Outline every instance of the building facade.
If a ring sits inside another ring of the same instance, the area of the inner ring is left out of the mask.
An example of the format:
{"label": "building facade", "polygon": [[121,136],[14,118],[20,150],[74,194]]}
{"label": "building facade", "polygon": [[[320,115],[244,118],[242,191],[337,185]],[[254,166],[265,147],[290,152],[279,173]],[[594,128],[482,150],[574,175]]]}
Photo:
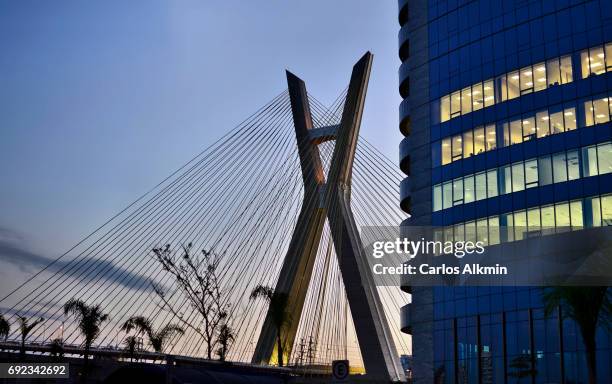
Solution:
{"label": "building facade", "polygon": [[[576,229],[612,225],[612,70],[612,2],[604,0],[577,1],[511,0],[489,1],[431,0],[399,0],[399,91],[403,99],[399,109],[399,129],[405,137],[400,144],[400,167],[406,175],[400,190],[400,206],[410,217],[403,224],[451,227],[455,233],[476,233],[490,244],[500,243],[498,227],[514,227],[511,241],[520,241],[531,228],[564,227]],[[412,303],[402,309],[402,330],[413,337],[413,375],[416,383],[588,383],[583,343],[575,323],[558,313],[544,317],[541,288],[530,287],[482,287],[426,288],[403,285],[402,289],[412,294]],[[598,335],[598,379],[602,384],[612,381],[610,335],[602,329]]]}

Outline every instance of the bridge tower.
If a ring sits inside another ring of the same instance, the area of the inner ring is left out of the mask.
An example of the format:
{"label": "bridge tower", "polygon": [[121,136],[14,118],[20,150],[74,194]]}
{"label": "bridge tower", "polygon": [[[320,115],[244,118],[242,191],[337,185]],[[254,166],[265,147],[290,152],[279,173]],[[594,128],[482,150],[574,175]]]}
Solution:
{"label": "bridge tower", "polygon": [[[388,381],[403,380],[404,376],[397,352],[378,292],[370,272],[356,223],[350,206],[352,169],[373,56],[369,51],[354,65],[352,72],[341,120],[338,125],[314,128],[311,115],[305,83],[295,75],[287,71],[287,79],[304,187],[304,199],[275,290],[288,294],[288,310],[291,315],[290,323],[283,329],[282,338],[284,361],[288,361],[289,354],[295,339],[325,221],[327,217],[339,264],[367,376],[372,379]],[[252,360],[255,364],[265,364],[276,361],[276,330],[268,310]],[[319,152],[318,144],[330,140],[336,140],[328,175],[326,181]]]}

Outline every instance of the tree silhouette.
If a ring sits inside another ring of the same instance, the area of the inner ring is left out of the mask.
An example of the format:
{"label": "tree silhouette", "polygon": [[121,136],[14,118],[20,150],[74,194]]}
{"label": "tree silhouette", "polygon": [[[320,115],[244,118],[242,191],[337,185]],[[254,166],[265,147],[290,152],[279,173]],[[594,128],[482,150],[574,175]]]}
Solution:
{"label": "tree silhouette", "polygon": [[168,324],[157,331],[154,330],[150,320],[142,316],[135,316],[128,319],[123,325],[121,329],[128,333],[135,329],[137,334],[146,334],[149,340],[149,342],[156,353],[163,353],[165,347],[169,339],[170,339],[177,334],[181,335],[184,334],[184,330],[179,326],[172,324]]}
{"label": "tree silhouette", "polygon": [[32,323],[30,323],[28,318],[22,316],[18,316],[19,322],[19,326],[21,334],[21,350],[20,348],[21,357],[24,358],[25,356],[25,341],[32,330],[44,320],[42,317]]}
{"label": "tree silhouette", "polygon": [[127,351],[130,358],[130,361],[133,361],[138,342],[137,337],[133,335],[126,337],[124,341],[125,348],[125,351]]}
{"label": "tree silhouette", "polygon": [[84,338],[84,355],[85,365],[87,365],[90,349],[93,342],[100,334],[100,327],[103,322],[108,320],[108,315],[102,312],[100,305],[95,305],[89,306],[82,301],[74,298],[64,304],[64,315],[72,314],[78,322],[78,327]]}
{"label": "tree silhouette", "polygon": [[0,338],[4,339],[5,343],[7,339],[10,332],[10,325],[8,321],[6,320],[2,314],[0,314]]}
{"label": "tree silhouette", "polygon": [[220,346],[216,352],[219,357],[220,361],[226,361],[227,353],[229,349],[229,344],[234,340],[235,336],[232,329],[227,324],[223,324],[220,328],[218,339],[218,342]]}
{"label": "tree silhouette", "polygon": [[250,298],[253,299],[262,298],[268,302],[270,315],[273,323],[276,329],[276,338],[278,362],[279,366],[283,367],[283,356],[282,333],[284,327],[290,320],[290,315],[287,311],[288,294],[280,292],[275,292],[273,288],[267,286],[257,285],[251,293]]}
{"label": "tree silhouette", "polygon": [[596,333],[599,325],[609,332],[612,324],[612,302],[611,293],[608,287],[571,287],[560,287],[548,288],[543,291],[543,299],[545,306],[545,315],[549,316],[561,306],[562,310],[562,316],[574,320],[580,330],[585,349],[589,379],[589,384],[597,384],[596,358]]}

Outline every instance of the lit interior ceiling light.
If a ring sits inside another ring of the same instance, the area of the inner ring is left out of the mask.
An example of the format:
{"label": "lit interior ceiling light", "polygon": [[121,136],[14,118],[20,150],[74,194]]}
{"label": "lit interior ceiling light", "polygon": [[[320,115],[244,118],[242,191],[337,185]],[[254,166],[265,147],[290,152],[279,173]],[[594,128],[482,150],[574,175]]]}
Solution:
{"label": "lit interior ceiling light", "polygon": [[596,117],[600,119],[605,117],[605,115],[603,114],[597,114]]}
{"label": "lit interior ceiling light", "polygon": [[491,100],[495,97],[491,96],[488,96],[483,99],[485,100]]}
{"label": "lit interior ceiling light", "polygon": [[516,80],[520,78],[519,77],[518,75],[514,75],[513,77],[512,75],[512,79]]}
{"label": "lit interior ceiling light", "polygon": [[495,135],[495,132],[494,131],[490,131],[489,133],[488,131],[488,135]]}
{"label": "lit interior ceiling light", "polygon": [[563,113],[565,114],[563,115],[568,116],[572,116],[573,114],[574,113],[570,111],[567,111]]}
{"label": "lit interior ceiling light", "polygon": [[604,56],[604,54],[603,53],[599,53],[596,55],[600,58],[603,58]]}
{"label": "lit interior ceiling light", "polygon": [[489,90],[492,88],[490,86],[486,86],[485,85],[484,90]]}
{"label": "lit interior ceiling light", "polygon": [[527,86],[531,86],[534,84],[531,82],[527,82],[526,84]]}
{"label": "lit interior ceiling light", "polygon": [[524,119],[523,124],[526,125],[530,124],[530,121],[529,120],[525,120]]}
{"label": "lit interior ceiling light", "polygon": [[530,71],[528,71],[523,73],[525,74],[523,75],[530,76],[532,75],[532,72]]}
{"label": "lit interior ceiling light", "polygon": [[480,91],[475,91],[474,90],[473,95],[479,95],[480,93]]}
{"label": "lit interior ceiling light", "polygon": [[484,135],[480,134],[480,135],[475,136],[480,139],[484,138]]}
{"label": "lit interior ceiling light", "polygon": [[442,144],[443,147],[448,147],[449,145],[449,144],[445,142],[445,143]]}
{"label": "lit interior ceiling light", "polygon": [[543,66],[541,66],[535,69],[540,72],[544,72],[545,71],[545,67]]}
{"label": "lit interior ceiling light", "polygon": [[546,80],[546,78],[538,78],[537,81],[540,82],[545,82]]}
{"label": "lit interior ceiling light", "polygon": [[543,116],[541,119],[545,121],[549,120],[549,117],[547,116]]}

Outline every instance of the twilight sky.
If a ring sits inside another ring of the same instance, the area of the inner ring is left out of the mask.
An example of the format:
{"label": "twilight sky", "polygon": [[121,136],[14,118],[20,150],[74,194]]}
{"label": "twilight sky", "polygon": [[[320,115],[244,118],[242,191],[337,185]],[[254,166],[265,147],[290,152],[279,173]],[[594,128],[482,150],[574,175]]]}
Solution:
{"label": "twilight sky", "polygon": [[[43,265],[39,255],[53,259],[286,88],[284,70],[288,68],[306,81],[311,94],[328,104],[347,86],[352,65],[368,49],[375,55],[361,134],[395,161],[400,137],[397,126],[399,97],[397,90],[397,1],[325,0],[296,1],[278,0],[168,1],[0,1],[0,245],[0,279],[9,275],[3,264],[29,260],[34,270]],[[23,265],[11,271],[32,272]]]}

